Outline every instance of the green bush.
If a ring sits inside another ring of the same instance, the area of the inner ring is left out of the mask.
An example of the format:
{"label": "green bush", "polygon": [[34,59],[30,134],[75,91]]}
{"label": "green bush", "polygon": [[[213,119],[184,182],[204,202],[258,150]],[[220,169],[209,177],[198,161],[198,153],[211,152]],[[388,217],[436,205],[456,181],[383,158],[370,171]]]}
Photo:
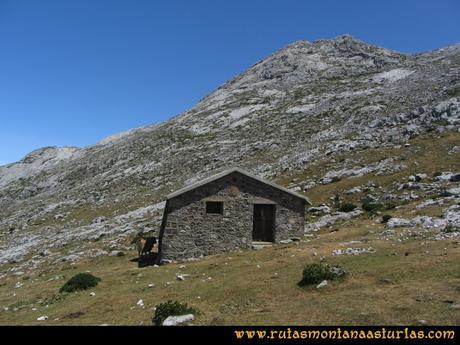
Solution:
{"label": "green bush", "polygon": [[346,272],[339,266],[330,266],[326,264],[315,263],[311,264],[305,266],[302,273],[302,278],[298,285],[302,286],[314,284],[318,284],[324,280],[334,280],[342,277],[346,275]]}
{"label": "green bush", "polygon": [[373,213],[379,211],[383,209],[383,205],[380,203],[371,203],[367,204],[363,204],[362,206],[363,208],[366,212]]}
{"label": "green bush", "polygon": [[339,206],[338,211],[343,212],[350,212],[356,209],[357,206],[351,203],[345,203]]}
{"label": "green bush", "polygon": [[188,314],[196,314],[197,310],[193,308],[188,306],[187,303],[181,303],[177,301],[168,300],[166,303],[162,303],[155,306],[155,312],[152,321],[155,325],[159,326],[163,324],[163,322],[167,317],[172,316],[176,316]]}
{"label": "green bush", "polygon": [[386,214],[382,216],[382,223],[387,223],[392,217],[391,215],[387,214]]}
{"label": "green bush", "polygon": [[366,212],[373,213],[383,209],[384,208],[383,204],[376,202],[373,198],[366,196],[366,197],[362,199],[362,207]]}
{"label": "green bush", "polygon": [[69,293],[80,290],[85,290],[92,287],[96,286],[101,280],[101,279],[92,275],[88,273],[79,273],[68,280],[61,288],[58,292],[69,292]]}

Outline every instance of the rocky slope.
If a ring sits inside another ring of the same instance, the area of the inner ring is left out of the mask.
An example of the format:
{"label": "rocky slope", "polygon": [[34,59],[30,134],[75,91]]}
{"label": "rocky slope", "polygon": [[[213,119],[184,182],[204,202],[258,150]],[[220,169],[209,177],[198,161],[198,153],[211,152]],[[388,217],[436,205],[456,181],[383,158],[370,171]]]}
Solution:
{"label": "rocky slope", "polygon": [[[460,45],[418,54],[404,54],[367,44],[349,36],[341,36],[334,39],[293,43],[254,65],[204,98],[193,108],[161,124],[135,129],[109,137],[92,146],[84,148],[44,148],[33,152],[19,162],[0,167],[0,264],[16,263],[12,270],[33,268],[46,262],[73,261],[83,256],[104,255],[126,245],[125,237],[138,231],[157,231],[164,195],[228,166],[238,166],[258,175],[275,180],[308,195],[310,190],[346,178],[361,176],[384,176],[406,171],[408,164],[400,157],[387,156],[382,159],[363,161],[357,153],[375,149],[397,149],[419,136],[452,133],[459,143],[460,89]],[[430,191],[457,187],[455,179],[441,181]],[[301,174],[326,161],[333,167],[316,169],[314,174]],[[459,146],[451,145],[449,154],[458,158]]]}

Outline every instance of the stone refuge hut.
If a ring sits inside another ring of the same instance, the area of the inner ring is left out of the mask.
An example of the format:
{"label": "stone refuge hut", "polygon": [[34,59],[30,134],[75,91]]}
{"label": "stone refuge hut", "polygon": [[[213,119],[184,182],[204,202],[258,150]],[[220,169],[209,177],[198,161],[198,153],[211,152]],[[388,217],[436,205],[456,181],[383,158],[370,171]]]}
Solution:
{"label": "stone refuge hut", "polygon": [[250,248],[256,245],[299,239],[304,234],[304,226],[305,204],[311,204],[307,197],[250,174],[238,168],[234,168],[222,172],[173,193],[167,196],[159,237],[159,244],[158,263],[162,260],[175,260],[202,256],[240,248]]}

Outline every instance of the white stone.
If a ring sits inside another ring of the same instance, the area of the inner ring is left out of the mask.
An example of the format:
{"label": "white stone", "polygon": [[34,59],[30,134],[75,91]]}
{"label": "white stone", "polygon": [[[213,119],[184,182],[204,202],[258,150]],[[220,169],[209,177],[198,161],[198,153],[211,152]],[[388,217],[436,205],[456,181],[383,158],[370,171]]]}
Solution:
{"label": "white stone", "polygon": [[165,319],[163,323],[163,326],[174,326],[179,325],[186,322],[193,321],[194,319],[194,315],[192,314],[185,314],[187,315],[175,316],[170,316]]}
{"label": "white stone", "polygon": [[404,227],[409,227],[413,226],[409,220],[402,218],[398,218],[394,217],[394,218],[389,219],[387,223],[387,227],[391,228]]}
{"label": "white stone", "polygon": [[179,281],[184,281],[186,277],[190,276],[187,274],[176,274],[176,279]]}
{"label": "white stone", "polygon": [[41,316],[37,318],[37,321],[44,321],[48,320],[48,316],[44,315],[45,316]]}
{"label": "white stone", "polygon": [[318,289],[319,289],[327,286],[328,284],[327,280],[324,280],[315,287]]}

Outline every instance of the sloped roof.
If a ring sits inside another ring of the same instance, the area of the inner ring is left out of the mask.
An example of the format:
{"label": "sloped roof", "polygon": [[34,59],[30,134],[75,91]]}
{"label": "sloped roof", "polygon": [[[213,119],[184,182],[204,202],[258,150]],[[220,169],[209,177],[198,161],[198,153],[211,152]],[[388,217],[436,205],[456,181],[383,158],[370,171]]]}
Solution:
{"label": "sloped roof", "polygon": [[237,172],[248,177],[268,185],[292,195],[299,198],[304,200],[311,205],[311,201],[305,196],[266,180],[251,174],[250,173],[239,168],[231,168],[197,182],[174,192],[166,196],[166,199],[171,199],[182,194],[202,186],[221,178],[235,172]]}

